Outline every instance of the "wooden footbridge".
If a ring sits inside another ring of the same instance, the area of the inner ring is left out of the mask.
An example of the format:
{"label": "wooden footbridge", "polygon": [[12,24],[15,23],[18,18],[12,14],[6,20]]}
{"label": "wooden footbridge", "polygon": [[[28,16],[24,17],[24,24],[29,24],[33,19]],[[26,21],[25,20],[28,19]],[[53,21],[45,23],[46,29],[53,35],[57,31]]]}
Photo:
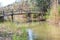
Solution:
{"label": "wooden footbridge", "polygon": [[3,19],[3,21],[5,16],[8,16],[6,17],[11,16],[12,22],[14,21],[14,17],[12,16],[17,15],[21,15],[25,14],[23,15],[27,14],[28,21],[30,19],[31,21],[30,17],[31,19],[31,14],[38,14],[38,16],[42,16],[42,17],[47,14],[43,13],[45,12],[33,11],[26,11],[24,10],[20,11],[22,10],[18,11],[12,11],[14,10],[7,12],[9,11],[3,11],[5,10],[1,11],[0,12],[1,16],[0,14],[0,19]]}

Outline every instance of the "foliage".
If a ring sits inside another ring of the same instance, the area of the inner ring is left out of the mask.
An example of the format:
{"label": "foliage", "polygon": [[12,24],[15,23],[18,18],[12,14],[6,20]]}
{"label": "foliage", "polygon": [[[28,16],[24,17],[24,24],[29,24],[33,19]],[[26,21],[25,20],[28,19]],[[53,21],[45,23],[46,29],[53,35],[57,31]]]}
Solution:
{"label": "foliage", "polygon": [[48,9],[45,16],[47,20],[49,18],[51,9]]}
{"label": "foliage", "polygon": [[59,4],[58,8],[59,16],[60,14],[60,6]]}
{"label": "foliage", "polygon": [[26,33],[26,28],[22,26],[23,27],[19,29],[23,32],[21,34],[15,33],[12,38],[14,40],[27,40],[28,38],[27,31]]}
{"label": "foliage", "polygon": [[17,36],[15,33],[12,38],[14,40],[27,40],[27,33],[25,32],[22,34]]}
{"label": "foliage", "polygon": [[50,0],[32,0],[30,1],[34,1],[37,8],[39,10],[45,11],[47,9],[50,4]]}

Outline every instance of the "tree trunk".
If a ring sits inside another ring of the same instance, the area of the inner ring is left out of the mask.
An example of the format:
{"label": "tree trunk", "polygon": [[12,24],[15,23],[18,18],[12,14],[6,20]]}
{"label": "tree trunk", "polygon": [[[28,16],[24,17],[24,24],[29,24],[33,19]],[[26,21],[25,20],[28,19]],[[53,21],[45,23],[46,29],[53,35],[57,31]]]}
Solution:
{"label": "tree trunk", "polygon": [[59,15],[58,10],[58,0],[51,0],[52,3],[51,8],[49,19],[49,22],[54,24],[58,24],[59,17],[57,16]]}

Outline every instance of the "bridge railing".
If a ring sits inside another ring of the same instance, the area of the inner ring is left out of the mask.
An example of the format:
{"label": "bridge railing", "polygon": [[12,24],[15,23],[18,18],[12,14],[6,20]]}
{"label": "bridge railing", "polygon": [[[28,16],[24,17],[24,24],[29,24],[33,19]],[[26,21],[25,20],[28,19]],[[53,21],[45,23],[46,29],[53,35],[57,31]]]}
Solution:
{"label": "bridge railing", "polygon": [[[14,16],[19,15],[28,15],[26,18],[29,23],[30,20],[30,22],[36,19],[35,17],[35,19],[31,19],[31,15],[34,14],[32,15],[37,15],[38,13],[39,19],[41,18],[40,22],[41,21],[46,19],[45,17],[43,20],[43,16],[47,15],[49,15],[43,12],[30,12],[32,11],[28,12],[30,11],[24,11],[23,9],[23,12],[19,11],[13,11],[13,10],[9,12],[4,11],[0,12],[1,16],[0,14],[0,18],[2,16],[3,19],[4,17],[8,16],[6,17],[11,16],[11,20],[13,23],[14,19],[15,21]],[[38,19],[37,20],[38,22]]]}

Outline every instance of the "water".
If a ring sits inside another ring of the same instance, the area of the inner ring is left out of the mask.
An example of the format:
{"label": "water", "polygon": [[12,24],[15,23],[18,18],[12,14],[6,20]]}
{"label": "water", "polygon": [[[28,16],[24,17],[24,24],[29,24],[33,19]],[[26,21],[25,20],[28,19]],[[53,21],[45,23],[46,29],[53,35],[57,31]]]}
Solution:
{"label": "water", "polygon": [[29,40],[33,40],[33,33],[31,29],[29,29],[27,30],[28,34]]}

